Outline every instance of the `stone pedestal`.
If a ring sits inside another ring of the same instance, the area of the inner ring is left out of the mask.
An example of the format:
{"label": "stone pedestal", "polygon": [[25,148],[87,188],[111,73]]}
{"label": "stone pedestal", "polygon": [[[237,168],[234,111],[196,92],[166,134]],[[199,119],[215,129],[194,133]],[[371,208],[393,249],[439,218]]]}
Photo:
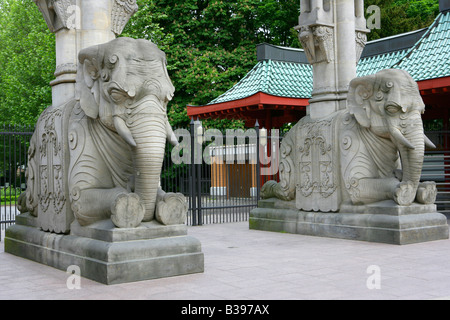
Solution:
{"label": "stone pedestal", "polygon": [[288,202],[275,199],[267,199],[259,202],[258,208],[251,211],[249,223],[250,229],[267,231],[282,232],[304,235],[356,240],[402,245],[429,241],[449,239],[449,228],[446,217],[442,214],[437,212],[435,205],[428,205],[414,204],[410,206],[400,206],[389,200],[363,206],[343,205],[340,211],[335,213],[309,212],[296,209],[295,202]]}
{"label": "stone pedestal", "polygon": [[41,263],[65,271],[73,264],[80,268],[82,277],[106,284],[114,284],[204,272],[204,259],[200,242],[196,239],[187,235],[187,227],[183,225],[164,226],[156,222],[142,223],[138,228],[115,228],[110,220],[104,220],[86,227],[81,227],[76,221],[72,223],[70,235],[63,235],[41,231],[35,217],[25,213],[17,217],[15,225],[7,229],[5,236],[5,252]]}

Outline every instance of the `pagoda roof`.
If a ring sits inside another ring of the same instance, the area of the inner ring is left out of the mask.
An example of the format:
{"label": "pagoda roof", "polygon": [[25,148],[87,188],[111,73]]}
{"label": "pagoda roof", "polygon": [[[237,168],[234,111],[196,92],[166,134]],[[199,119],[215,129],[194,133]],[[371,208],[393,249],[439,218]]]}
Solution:
{"label": "pagoda roof", "polygon": [[269,59],[258,62],[248,74],[238,83],[229,90],[209,103],[209,105],[231,101],[249,97],[259,92],[275,96],[291,98],[309,98],[312,91],[312,69],[310,65],[306,64],[273,60]]}

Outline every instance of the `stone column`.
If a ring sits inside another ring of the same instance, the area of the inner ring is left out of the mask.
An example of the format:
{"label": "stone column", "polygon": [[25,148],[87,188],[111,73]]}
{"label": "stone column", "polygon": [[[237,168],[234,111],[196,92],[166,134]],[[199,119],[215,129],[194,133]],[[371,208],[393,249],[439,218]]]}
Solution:
{"label": "stone column", "polygon": [[[114,39],[115,35],[112,30],[112,20],[111,16],[113,3],[109,0],[82,1],[78,0],[80,2],[81,20],[80,40],[79,47],[80,50],[91,46],[108,42]],[[112,2],[116,3],[118,2],[114,1]]]}
{"label": "stone column", "polygon": [[313,91],[308,112],[312,119],[318,119],[326,117],[339,110],[345,109],[348,86],[351,80],[356,77],[356,66],[366,42],[368,30],[366,30],[363,8],[363,0],[301,0],[301,13],[299,19],[299,37],[309,61],[312,65],[314,78]]}
{"label": "stone column", "polygon": [[336,0],[336,55],[337,61],[336,65],[337,75],[337,87],[339,110],[345,109],[345,104],[343,105],[347,96],[348,88],[350,81],[356,77],[356,67],[357,63],[356,56],[356,46],[355,17],[356,9],[354,5],[354,1],[342,0]]}

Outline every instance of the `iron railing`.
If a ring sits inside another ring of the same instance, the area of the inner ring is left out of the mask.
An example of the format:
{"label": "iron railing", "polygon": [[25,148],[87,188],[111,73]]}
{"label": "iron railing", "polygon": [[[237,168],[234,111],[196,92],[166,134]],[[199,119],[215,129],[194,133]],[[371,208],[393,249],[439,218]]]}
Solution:
{"label": "iron railing", "polygon": [[450,131],[427,131],[426,134],[436,146],[436,149],[432,150],[426,150],[425,155],[424,163],[422,171],[422,181],[435,181],[438,189],[438,193],[436,203],[439,212],[441,212],[448,217],[450,216]]}
{"label": "iron railing", "polygon": [[189,129],[183,132],[175,131],[182,142],[188,142],[182,152],[185,160],[182,164],[174,164],[173,153],[180,153],[179,148],[174,151],[174,147],[168,146],[162,172],[161,185],[166,192],[181,192],[186,196],[189,206],[187,224],[192,225],[197,225],[243,221],[247,221],[251,210],[256,207],[261,186],[268,178],[256,174],[260,171],[259,153],[255,150],[260,141],[258,124],[254,129],[231,132],[237,136],[230,141],[230,132],[215,131],[214,141],[205,141],[209,133],[202,131],[200,121],[192,121]]}
{"label": "iron railing", "polygon": [[0,127],[0,206],[0,232],[15,222],[15,217],[18,213],[16,205],[16,200],[19,196],[26,188],[26,184],[25,171],[27,166],[29,142],[33,133],[34,128],[30,126],[13,125],[4,125]]}

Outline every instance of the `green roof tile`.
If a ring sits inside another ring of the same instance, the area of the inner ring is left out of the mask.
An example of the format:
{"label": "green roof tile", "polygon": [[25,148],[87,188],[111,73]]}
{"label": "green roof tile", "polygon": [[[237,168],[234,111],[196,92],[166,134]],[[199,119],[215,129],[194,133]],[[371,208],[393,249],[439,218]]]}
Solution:
{"label": "green roof tile", "polygon": [[435,22],[423,36],[414,47],[410,49],[403,59],[400,60],[394,67],[408,71],[415,80],[418,81],[430,79],[450,76],[450,12],[442,13],[437,17]]}
{"label": "green roof tile", "polygon": [[361,77],[362,76],[366,76],[375,73],[384,69],[391,68],[394,64],[398,62],[400,58],[406,54],[408,50],[400,50],[400,51],[388,53],[361,59],[358,64],[357,71],[357,76]]}
{"label": "green roof tile", "polygon": [[214,104],[246,98],[260,92],[276,96],[296,98],[309,98],[312,91],[312,69],[310,65],[301,63],[288,62],[269,60],[264,60],[259,62],[249,73],[234,86],[226,92],[209,103]]}

